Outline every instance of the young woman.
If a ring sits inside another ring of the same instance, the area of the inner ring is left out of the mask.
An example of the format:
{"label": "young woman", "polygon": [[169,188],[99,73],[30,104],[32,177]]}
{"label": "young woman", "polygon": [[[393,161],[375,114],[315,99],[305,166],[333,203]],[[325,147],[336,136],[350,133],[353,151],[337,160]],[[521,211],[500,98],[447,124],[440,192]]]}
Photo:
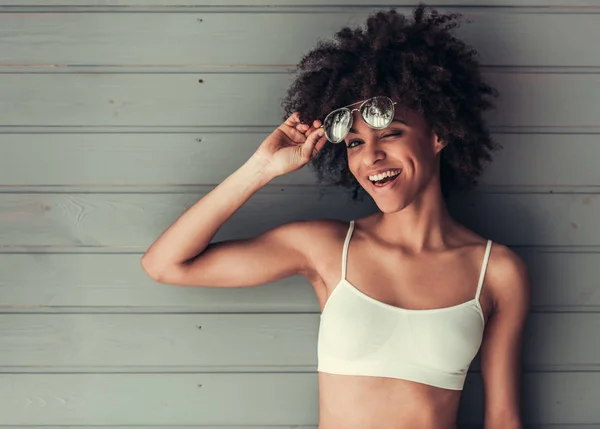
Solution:
{"label": "young woman", "polygon": [[[473,187],[494,146],[480,113],[493,105],[484,97],[498,93],[482,80],[475,52],[451,34],[459,14],[443,15],[420,4],[411,21],[393,10],[371,14],[365,31],[344,28],[336,34],[338,43],[321,43],[300,62],[302,73],[290,88],[285,104],[287,119],[261,143],[253,157],[187,211],[157,239],[142,258],[142,265],[151,278],[166,284],[214,287],[239,287],[259,285],[299,273],[311,281],[322,310],[318,341],[319,429],[455,429],[461,391],[471,360],[481,349],[481,372],[485,388],[485,429],[521,429],[519,406],[519,367],[522,333],[529,305],[529,282],[524,264],[509,248],[481,237],[455,221],[446,210],[445,196],[453,191]],[[209,243],[219,229],[252,195],[273,178],[297,170],[309,162],[321,181],[354,188],[353,198],[366,191],[380,210],[366,217],[348,222],[330,219],[290,222],[250,239]]]}

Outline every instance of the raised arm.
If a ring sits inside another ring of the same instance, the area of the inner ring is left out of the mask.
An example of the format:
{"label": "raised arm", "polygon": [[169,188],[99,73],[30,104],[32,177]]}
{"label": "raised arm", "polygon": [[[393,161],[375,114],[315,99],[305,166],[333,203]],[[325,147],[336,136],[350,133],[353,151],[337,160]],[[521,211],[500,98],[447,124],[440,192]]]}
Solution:
{"label": "raised arm", "polygon": [[306,238],[307,222],[293,222],[266,232],[257,237],[241,240],[232,240],[215,243],[210,242],[222,225],[256,192],[275,177],[297,170],[313,158],[326,142],[319,129],[320,123],[315,121],[314,126],[298,125],[299,118],[296,111],[264,141],[248,161],[179,217],[150,247],[142,258],[141,265],[148,275],[156,281],[171,284],[221,287],[259,285],[291,274],[307,272],[308,262],[302,251]]}
{"label": "raised arm", "polygon": [[309,259],[311,244],[310,238],[316,236],[310,231],[316,231],[319,221],[297,221],[282,225],[251,238],[223,241],[209,244],[199,256],[183,264],[174,265],[162,271],[161,275],[151,276],[156,282],[184,286],[227,287],[244,287],[255,286],[274,281],[295,274],[301,274],[310,279],[314,274],[312,261]]}

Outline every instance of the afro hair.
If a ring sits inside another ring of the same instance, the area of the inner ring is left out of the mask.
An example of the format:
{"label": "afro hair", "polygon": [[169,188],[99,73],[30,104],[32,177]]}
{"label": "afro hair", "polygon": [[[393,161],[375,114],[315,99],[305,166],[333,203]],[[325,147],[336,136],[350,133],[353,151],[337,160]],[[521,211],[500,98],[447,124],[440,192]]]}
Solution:
{"label": "afro hair", "polygon": [[[378,95],[384,95],[421,115],[428,126],[446,144],[440,155],[440,177],[442,193],[446,197],[453,191],[467,190],[475,186],[485,162],[491,161],[491,151],[501,147],[492,140],[481,113],[495,106],[488,97],[498,97],[498,91],[482,80],[476,51],[453,35],[452,30],[459,25],[460,13],[442,14],[420,2],[411,20],[393,9],[372,13],[366,21],[366,29],[344,27],[336,33],[334,41],[319,40],[315,48],[303,56],[297,67],[298,73],[282,102],[285,113],[284,119],[297,110],[302,122],[311,124],[316,118],[322,121],[329,112],[336,108]],[[309,162],[311,169],[316,172],[318,182],[353,189],[352,197],[355,201],[363,189],[349,170],[346,148],[343,144],[326,144],[316,157]]]}

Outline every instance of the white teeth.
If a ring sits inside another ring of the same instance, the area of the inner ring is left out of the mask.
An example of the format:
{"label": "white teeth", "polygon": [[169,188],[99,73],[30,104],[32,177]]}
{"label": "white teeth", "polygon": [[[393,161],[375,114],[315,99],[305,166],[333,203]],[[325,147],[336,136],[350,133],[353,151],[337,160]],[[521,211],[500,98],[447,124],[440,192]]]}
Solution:
{"label": "white teeth", "polygon": [[369,176],[369,180],[373,181],[373,182],[382,180],[383,178],[394,176],[400,173],[401,172],[400,168],[395,170],[390,170],[383,173],[377,174],[378,175]]}

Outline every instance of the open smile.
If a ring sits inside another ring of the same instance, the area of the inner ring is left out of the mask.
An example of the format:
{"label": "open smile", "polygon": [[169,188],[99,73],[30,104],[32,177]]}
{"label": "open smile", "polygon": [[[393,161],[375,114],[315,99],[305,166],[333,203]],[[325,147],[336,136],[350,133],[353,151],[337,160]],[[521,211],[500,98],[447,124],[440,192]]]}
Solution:
{"label": "open smile", "polygon": [[401,169],[400,172],[396,175],[391,177],[387,177],[382,180],[374,182],[373,183],[370,179],[369,182],[371,183],[372,187],[378,190],[386,188],[387,189],[393,187],[399,180],[400,175],[401,177],[402,171]]}

